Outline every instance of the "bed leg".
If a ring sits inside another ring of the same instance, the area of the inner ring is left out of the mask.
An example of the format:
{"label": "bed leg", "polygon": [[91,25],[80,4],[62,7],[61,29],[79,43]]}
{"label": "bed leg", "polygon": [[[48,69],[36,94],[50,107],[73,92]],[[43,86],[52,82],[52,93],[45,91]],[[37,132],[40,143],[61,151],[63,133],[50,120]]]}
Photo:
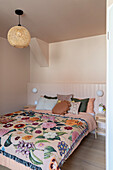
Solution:
{"label": "bed leg", "polygon": [[95,128],[95,139],[97,139],[97,133]]}

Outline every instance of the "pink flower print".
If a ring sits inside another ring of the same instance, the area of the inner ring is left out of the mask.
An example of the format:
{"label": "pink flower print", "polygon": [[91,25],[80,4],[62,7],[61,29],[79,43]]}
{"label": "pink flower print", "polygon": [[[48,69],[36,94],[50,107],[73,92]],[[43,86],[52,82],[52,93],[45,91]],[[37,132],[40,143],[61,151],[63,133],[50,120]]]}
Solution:
{"label": "pink flower print", "polygon": [[79,133],[75,131],[72,133],[72,142],[76,141],[75,140],[79,135]]}
{"label": "pink flower print", "polygon": [[42,116],[42,119],[48,120],[46,119],[53,121],[55,121],[55,117],[51,116]]}
{"label": "pink flower print", "polygon": [[0,129],[0,137],[1,137],[10,131],[7,129]]}
{"label": "pink flower print", "polygon": [[48,118],[52,121],[55,121],[55,117],[51,116]]}
{"label": "pink flower print", "polygon": [[42,127],[45,128],[52,128],[56,126],[56,123],[50,122],[46,122],[42,124]]}
{"label": "pink flower print", "polygon": [[43,143],[39,143],[38,146],[39,147],[43,147],[45,145]]}
{"label": "pink flower print", "polygon": [[46,119],[45,120],[49,118],[48,116],[42,116],[42,119]]}

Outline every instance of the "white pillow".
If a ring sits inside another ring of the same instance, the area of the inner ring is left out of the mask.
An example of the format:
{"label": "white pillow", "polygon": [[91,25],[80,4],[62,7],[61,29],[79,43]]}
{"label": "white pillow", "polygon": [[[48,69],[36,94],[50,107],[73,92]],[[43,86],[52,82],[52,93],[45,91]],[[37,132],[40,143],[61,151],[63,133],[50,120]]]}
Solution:
{"label": "white pillow", "polygon": [[40,97],[39,101],[36,107],[36,110],[52,110],[53,108],[56,104],[58,100],[59,99],[47,99],[43,97]]}
{"label": "white pillow", "polygon": [[67,112],[74,114],[78,114],[79,107],[81,102],[72,102],[74,101],[70,102],[71,106],[69,111]]}

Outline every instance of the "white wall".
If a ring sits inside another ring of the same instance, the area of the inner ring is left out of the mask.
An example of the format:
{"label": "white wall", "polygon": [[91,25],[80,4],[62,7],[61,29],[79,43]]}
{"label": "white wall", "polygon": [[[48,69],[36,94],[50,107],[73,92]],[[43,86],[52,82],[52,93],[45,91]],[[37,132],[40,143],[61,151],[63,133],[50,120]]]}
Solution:
{"label": "white wall", "polygon": [[36,61],[34,57],[30,57],[30,82],[43,83],[61,82],[66,83],[105,83],[106,81],[106,35],[99,35],[101,36],[97,36],[67,41],[54,43],[49,44],[49,67],[40,67]]}
{"label": "white wall", "polygon": [[107,0],[107,5],[108,7],[113,4],[113,0]]}
{"label": "white wall", "polygon": [[107,10],[107,32],[109,32],[109,40],[107,40],[107,115],[106,113],[107,120],[107,124],[106,128],[107,126],[106,143],[106,170],[112,170],[113,168],[113,5],[113,0],[111,1],[111,0],[108,2],[112,2],[112,3],[109,4],[112,4]]}
{"label": "white wall", "polygon": [[0,114],[3,114],[7,112],[17,111],[18,110],[23,109],[23,106],[27,104],[27,83],[29,82],[30,72],[30,58],[29,47],[24,49],[18,49],[11,46],[9,44],[6,39],[2,38],[0,38]]}

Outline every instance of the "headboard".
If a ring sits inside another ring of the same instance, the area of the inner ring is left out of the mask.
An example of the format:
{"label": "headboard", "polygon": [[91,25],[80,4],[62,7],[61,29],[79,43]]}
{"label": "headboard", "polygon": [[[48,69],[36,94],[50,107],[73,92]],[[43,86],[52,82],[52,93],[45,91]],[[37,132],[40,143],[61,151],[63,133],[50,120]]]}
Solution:
{"label": "headboard", "polygon": [[[95,103],[95,112],[98,113],[98,106],[101,102],[102,103],[106,105],[106,84],[74,84],[60,84],[62,83],[54,84],[48,84],[32,83],[28,83],[27,86],[27,90],[28,98],[27,104],[34,104],[36,99],[38,101],[41,95],[45,95],[56,96],[56,94],[74,94],[74,97],[79,98],[96,98]],[[97,90],[102,90],[104,91],[104,95],[102,97],[98,97],[96,93]],[[38,89],[38,93],[34,94],[33,92],[32,94],[32,90],[34,87]]]}

